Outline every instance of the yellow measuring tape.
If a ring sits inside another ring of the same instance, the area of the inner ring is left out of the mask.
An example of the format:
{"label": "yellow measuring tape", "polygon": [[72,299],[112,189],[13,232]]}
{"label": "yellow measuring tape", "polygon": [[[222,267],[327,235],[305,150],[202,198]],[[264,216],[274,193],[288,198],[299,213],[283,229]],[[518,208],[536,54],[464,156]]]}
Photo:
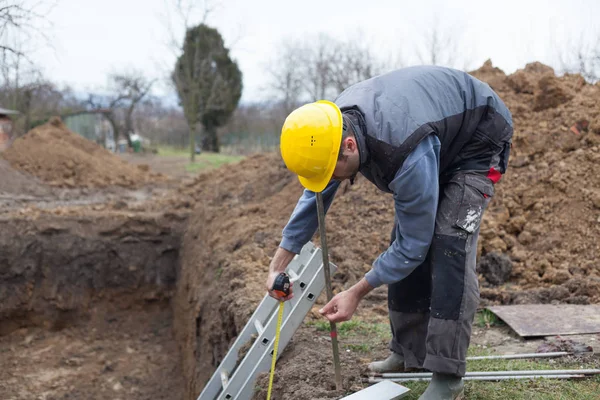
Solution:
{"label": "yellow measuring tape", "polygon": [[280,331],[282,322],[284,307],[284,301],[280,302],[279,301],[278,320],[277,318],[276,334],[274,343],[272,361],[269,382],[268,389],[267,400],[270,400],[271,396],[272,387],[274,376],[276,362],[280,336]]}

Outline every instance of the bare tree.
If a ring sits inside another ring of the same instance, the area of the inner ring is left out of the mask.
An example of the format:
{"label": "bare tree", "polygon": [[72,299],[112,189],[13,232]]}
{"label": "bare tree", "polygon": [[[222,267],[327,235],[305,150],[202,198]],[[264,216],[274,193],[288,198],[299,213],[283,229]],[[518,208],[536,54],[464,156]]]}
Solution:
{"label": "bare tree", "polygon": [[415,44],[415,52],[418,59],[421,64],[432,65],[437,65],[462,69],[467,70],[472,63],[471,58],[470,47],[462,45],[463,39],[461,32],[449,26],[445,25],[441,22],[439,17],[434,17],[433,23],[429,25],[427,30],[423,32],[421,44]]}
{"label": "bare tree", "polygon": [[345,41],[335,43],[335,47],[330,66],[330,76],[331,84],[338,94],[350,86],[356,83],[370,78],[381,73],[383,69],[383,63],[375,57],[372,49],[366,41],[360,39],[360,36],[364,36],[363,32],[358,32],[355,37]]}
{"label": "bare tree", "polygon": [[156,80],[149,79],[140,72],[133,71],[128,73],[114,74],[110,77],[116,94],[115,99],[121,99],[119,102],[123,110],[123,134],[131,147],[131,135],[133,132],[133,113],[138,105],[149,93]]}
{"label": "bare tree", "polygon": [[435,65],[452,66],[456,63],[457,45],[453,37],[444,33],[437,24],[433,24],[423,37],[424,41],[424,45],[419,49],[417,49],[417,54],[420,62],[424,64]]}
{"label": "bare tree", "polygon": [[334,61],[336,46],[335,40],[325,34],[320,34],[315,38],[310,38],[306,40],[302,47],[298,50],[301,58],[301,64],[304,89],[312,101],[330,98],[331,78],[332,71],[331,66]]}
{"label": "bare tree", "polygon": [[270,89],[281,102],[286,114],[289,113],[298,106],[303,89],[301,66],[301,60],[298,43],[291,41],[284,41],[281,45],[276,57],[266,68],[270,76]]}
{"label": "bare tree", "polygon": [[15,35],[20,31],[24,31],[31,26],[31,21],[37,17],[33,10],[27,6],[25,2],[21,1],[16,1],[0,0],[0,50],[4,56],[8,53],[15,55],[24,56],[16,41]]}
{"label": "bare tree", "polygon": [[46,47],[52,47],[51,39],[45,33],[48,29],[50,25],[49,21],[44,17],[53,7],[54,3],[50,1],[38,0],[0,0],[0,53],[4,58],[8,55],[24,57],[27,61],[31,62],[30,53],[35,51],[34,43]]}
{"label": "bare tree", "polygon": [[277,52],[277,57],[266,67],[270,74],[270,87],[273,93],[282,104],[284,110],[289,114],[301,101],[313,101],[321,99],[332,99],[348,87],[355,83],[372,77],[382,72],[383,64],[366,44],[357,37],[345,41],[339,40],[324,34],[318,34],[301,42],[296,40],[288,39],[281,44]]}
{"label": "bare tree", "polygon": [[557,54],[558,59],[561,72],[572,73],[580,73],[588,82],[597,82],[600,78],[600,35],[594,36],[590,39],[586,39],[582,33],[579,39],[575,44],[572,40],[568,40],[565,48],[561,48],[553,46]]}
{"label": "bare tree", "polygon": [[133,117],[137,106],[147,97],[155,81],[144,76],[141,72],[135,71],[131,71],[123,73],[114,73],[109,76],[109,89],[112,94],[108,96],[90,93],[86,102],[88,108],[96,110],[104,110],[108,111],[105,115],[110,122],[113,128],[115,140],[122,136],[127,140],[129,146],[132,146],[131,134],[133,133],[134,127]]}

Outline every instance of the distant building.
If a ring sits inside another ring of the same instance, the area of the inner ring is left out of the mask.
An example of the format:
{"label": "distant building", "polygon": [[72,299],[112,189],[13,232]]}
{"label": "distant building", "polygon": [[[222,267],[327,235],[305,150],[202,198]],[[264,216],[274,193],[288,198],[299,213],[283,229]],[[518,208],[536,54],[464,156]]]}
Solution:
{"label": "distant building", "polygon": [[113,152],[116,150],[116,146],[113,127],[106,115],[110,111],[104,110],[93,110],[91,111],[86,111],[65,115],[61,117],[66,126],[72,131],[88,139],[97,143]]}
{"label": "distant building", "polygon": [[13,133],[14,125],[12,120],[10,116],[21,114],[17,111],[0,108],[0,152],[4,151],[10,144],[13,138]]}

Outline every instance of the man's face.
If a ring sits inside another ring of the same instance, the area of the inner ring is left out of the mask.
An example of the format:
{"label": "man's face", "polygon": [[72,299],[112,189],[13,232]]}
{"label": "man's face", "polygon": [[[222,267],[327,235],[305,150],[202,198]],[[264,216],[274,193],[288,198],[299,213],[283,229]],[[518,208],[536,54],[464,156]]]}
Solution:
{"label": "man's face", "polygon": [[332,176],[332,180],[333,179],[340,181],[346,180],[351,178],[356,175],[356,172],[351,169],[349,165],[349,157],[345,155],[340,159],[338,160]]}
{"label": "man's face", "polygon": [[355,137],[349,137],[344,140],[342,148],[343,150],[343,155],[337,162],[332,177],[335,180],[341,181],[354,178],[358,172],[359,166],[359,155]]}

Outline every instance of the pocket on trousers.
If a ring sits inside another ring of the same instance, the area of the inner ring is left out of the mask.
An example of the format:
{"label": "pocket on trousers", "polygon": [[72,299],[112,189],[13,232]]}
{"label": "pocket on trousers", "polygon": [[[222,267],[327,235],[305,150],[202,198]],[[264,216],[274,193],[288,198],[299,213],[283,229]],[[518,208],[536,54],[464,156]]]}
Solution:
{"label": "pocket on trousers", "polygon": [[460,315],[462,301],[464,290],[464,285],[466,262],[466,239],[458,236],[434,235],[430,249],[432,260],[432,284],[431,307],[431,316],[438,319],[457,320]]}
{"label": "pocket on trousers", "polygon": [[462,229],[470,234],[474,233],[479,227],[481,223],[483,212],[494,193],[494,189],[493,184],[490,179],[483,175],[477,174],[465,174],[464,177],[463,193],[461,202],[458,208],[458,214],[455,226]]}

